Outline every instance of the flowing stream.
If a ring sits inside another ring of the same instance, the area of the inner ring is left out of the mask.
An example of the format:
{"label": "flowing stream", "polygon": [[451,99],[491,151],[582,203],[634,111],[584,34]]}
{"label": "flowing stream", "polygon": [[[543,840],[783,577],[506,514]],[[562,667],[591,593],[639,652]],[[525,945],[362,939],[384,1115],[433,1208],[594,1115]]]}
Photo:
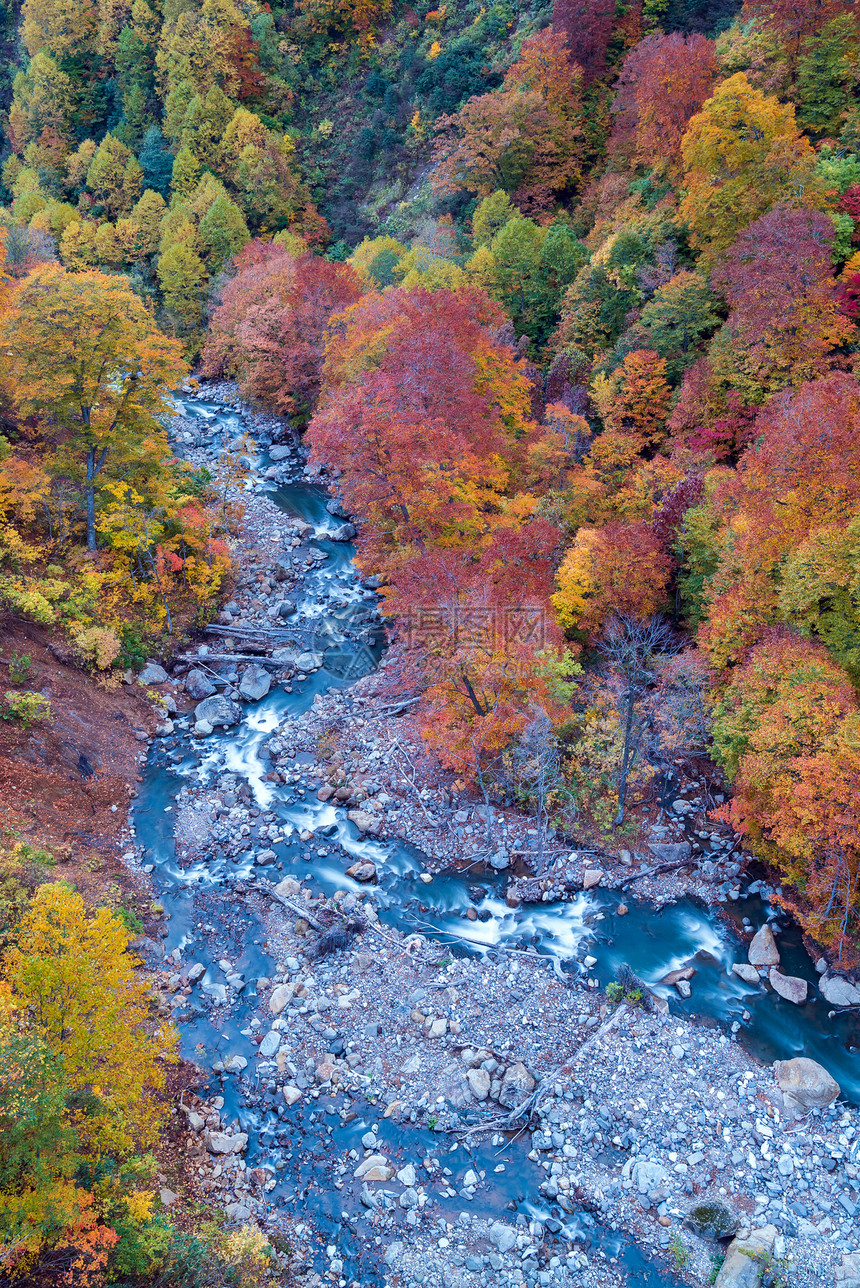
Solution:
{"label": "flowing stream", "polygon": [[[415,916],[471,943],[454,951],[486,954],[501,945],[534,946],[539,953],[555,955],[562,969],[586,974],[580,960],[589,953],[599,961],[587,974],[606,985],[622,960],[667,999],[672,1010],[714,1025],[739,1024],[738,1039],[763,1062],[803,1054],[820,1061],[840,1083],[845,1100],[860,1104],[860,1016],[855,1012],[834,1015],[813,986],[808,1004],[800,1008],[729,973],[732,961],[746,961],[745,946],[733,929],[746,916],[755,928],[774,913],[757,895],[726,904],[727,917],[687,899],[659,909],[626,896],[628,915],[615,915],[620,896],[601,888],[562,903],[506,907],[503,874],[444,871],[427,886],[417,879],[424,866],[419,853],[406,844],[381,842],[362,836],[341,809],[286,785],[265,781],[260,746],[287,717],[307,710],[318,692],[349,684],[378,665],[381,644],[356,641],[353,625],[376,599],[360,582],[348,545],[326,539],[338,522],[327,513],[325,493],[310,484],[266,485],[272,499],[285,512],[315,526],[313,544],[328,557],[306,580],[306,599],[298,605],[299,620],[314,634],[314,647],[325,652],[325,665],[288,693],[279,687],[248,709],[241,726],[202,741],[190,738],[188,719],[177,719],[173,736],[154,742],[135,811],[136,830],[145,845],[157,895],[170,915],[165,953],[177,948],[208,967],[200,986],[216,1002],[224,1000],[223,977],[200,929],[200,899],[208,909],[219,906],[229,922],[233,967],[249,981],[274,974],[275,963],[262,948],[266,933],[255,915],[231,897],[230,882],[254,874],[251,854],[238,865],[213,852],[188,868],[177,863],[173,831],[173,799],[180,790],[229,770],[248,781],[258,807],[276,812],[288,840],[275,848],[284,875],[294,875],[318,894],[359,888],[344,872],[357,857],[371,857],[380,872],[376,903],[382,922],[410,931]],[[265,1160],[279,1164],[272,1204],[292,1204],[308,1216],[343,1260],[345,1276],[370,1284],[384,1281],[374,1266],[381,1250],[366,1247],[340,1191],[314,1185],[315,1159],[357,1148],[371,1120],[362,1114],[348,1122],[324,1099],[294,1106],[285,1117],[245,1103],[233,1078],[215,1089],[226,1097],[223,1119],[237,1118],[249,1135],[248,1165]],[[255,1051],[248,1022],[259,1001],[250,981],[227,1021],[215,1025],[205,1009],[193,1006],[177,1011],[184,1054],[206,1068],[227,1052],[246,1055],[251,1073]],[[528,1217],[548,1218],[548,1203],[538,1188],[546,1173],[527,1158],[528,1139],[510,1144],[510,1167],[488,1193],[479,1191],[469,1209],[476,1216],[502,1216],[510,1203]],[[631,1240],[584,1213],[562,1217],[564,1238],[617,1259],[638,1288],[681,1282],[646,1258]],[[380,1123],[380,1147],[393,1151],[407,1144],[411,1157],[451,1150],[450,1142],[426,1128]],[[239,412],[204,400],[177,399],[181,415],[202,417],[226,442],[243,430]],[[815,981],[817,976],[795,927],[784,926],[779,942],[784,971]],[[455,1177],[477,1164],[491,1173],[497,1157],[489,1142],[444,1155]],[[696,968],[690,1000],[657,982],[670,971],[690,964]],[[442,1213],[455,1221],[462,1199],[439,1200]],[[298,838],[304,827],[315,832],[307,846]],[[285,1126],[294,1135],[294,1149],[284,1139]],[[477,908],[477,921],[465,918],[469,906]]]}

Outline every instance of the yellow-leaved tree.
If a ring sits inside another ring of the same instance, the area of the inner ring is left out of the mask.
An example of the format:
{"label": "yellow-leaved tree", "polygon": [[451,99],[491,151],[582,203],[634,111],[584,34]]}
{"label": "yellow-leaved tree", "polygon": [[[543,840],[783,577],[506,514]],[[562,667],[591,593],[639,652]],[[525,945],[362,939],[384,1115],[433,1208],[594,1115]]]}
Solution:
{"label": "yellow-leaved tree", "polygon": [[22,923],[15,946],[6,955],[4,966],[12,1001],[27,1018],[33,1031],[62,1061],[63,1078],[69,1090],[68,1115],[85,1152],[115,1154],[154,1143],[163,1111],[156,1096],[164,1084],[164,1064],[176,1059],[177,1036],[172,1024],[152,1022],[146,979],[135,972],[135,959],[127,952],[130,934],[110,909],[102,908],[88,914],[80,895],[61,881],[40,886]]}
{"label": "yellow-leaved tree", "polygon": [[811,144],[797,129],[794,107],[755,89],[741,71],[723,82],[691,120],[682,141],[686,190],[679,213],[691,224],[693,244],[710,264],[716,262],[741,231],[780,202],[817,206],[821,199],[814,170],[816,156]]}
{"label": "yellow-leaved tree", "polygon": [[90,551],[96,550],[96,487],[114,471],[126,470],[149,455],[155,461],[168,455],[159,420],[170,413],[169,393],[188,371],[178,342],[162,334],[144,303],[121,278],[96,271],[68,272],[53,262],[28,275],[14,293],[2,330],[13,397],[20,415],[37,419],[49,445],[53,446],[67,475],[80,478],[85,498],[87,544]]}

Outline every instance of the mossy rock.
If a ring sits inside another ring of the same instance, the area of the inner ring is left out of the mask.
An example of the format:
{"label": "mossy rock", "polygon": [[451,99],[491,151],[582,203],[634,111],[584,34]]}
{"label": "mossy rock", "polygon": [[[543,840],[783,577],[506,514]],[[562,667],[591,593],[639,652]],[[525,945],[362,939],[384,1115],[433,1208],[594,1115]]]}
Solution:
{"label": "mossy rock", "polygon": [[697,1204],[689,1210],[684,1222],[685,1227],[702,1237],[717,1240],[732,1238],[739,1227],[739,1219],[735,1211],[720,1200],[712,1199]]}

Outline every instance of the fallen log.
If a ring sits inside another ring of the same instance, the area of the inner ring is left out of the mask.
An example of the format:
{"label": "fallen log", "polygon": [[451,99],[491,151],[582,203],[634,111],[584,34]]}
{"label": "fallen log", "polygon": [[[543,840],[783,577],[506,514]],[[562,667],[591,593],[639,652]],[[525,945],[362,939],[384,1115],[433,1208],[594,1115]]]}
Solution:
{"label": "fallen log", "polygon": [[298,627],[274,627],[268,628],[209,625],[204,628],[205,633],[221,635],[227,638],[295,639],[297,635],[308,634],[308,630]]}
{"label": "fallen log", "polygon": [[696,857],[691,855],[681,860],[662,863],[632,875],[620,886],[620,890],[626,890],[634,882],[646,877],[686,867],[696,866],[697,861]]}
{"label": "fallen log", "polygon": [[246,881],[245,887],[266,895],[293,913],[296,917],[304,919],[314,929],[321,933],[328,929],[306,908],[278,894],[274,887],[262,882]]}
{"label": "fallen log", "polygon": [[223,663],[234,662],[254,662],[277,669],[286,669],[293,666],[293,663],[285,660],[277,660],[263,654],[251,653],[233,653],[217,654],[209,653],[203,656],[190,655],[182,655],[177,658],[178,661],[194,666],[204,666],[213,662]]}

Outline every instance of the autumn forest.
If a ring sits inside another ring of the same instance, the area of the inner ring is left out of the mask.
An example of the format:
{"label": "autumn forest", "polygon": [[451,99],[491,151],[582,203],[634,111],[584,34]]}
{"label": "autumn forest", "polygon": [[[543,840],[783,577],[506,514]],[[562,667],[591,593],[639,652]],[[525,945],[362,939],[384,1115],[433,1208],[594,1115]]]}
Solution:
{"label": "autumn forest", "polygon": [[[390,699],[413,701],[408,718],[434,761],[465,790],[514,802],[552,834],[627,843],[669,769],[708,763],[724,789],[711,817],[733,829],[779,884],[781,900],[818,952],[850,971],[860,956],[860,22],[855,0],[486,0],[450,0],[438,7],[398,0],[5,0],[1,9],[0,612],[61,642],[65,657],[102,687],[185,645],[232,593],[245,466],[238,451],[218,476],[175,455],[165,431],[173,392],[187,380],[235,381],[246,404],[288,419],[301,433],[311,468],[356,526],[356,562],[382,595]],[[176,1060],[172,1029],[144,1024],[145,998],[124,952],[135,927],[52,878],[53,857],[7,828],[0,837],[0,941],[6,946],[0,1000],[0,1063],[17,1071],[0,1122],[16,1143],[0,1162],[0,1219],[11,1283],[186,1284],[257,1283],[262,1253],[238,1235],[194,1239],[152,1216],[144,1155],[158,1135],[165,1064]],[[53,716],[19,660],[0,684],[1,719],[25,734]],[[91,1024],[96,979],[114,977],[124,1007],[97,1020],[117,1035],[108,1053],[79,1046],[56,991]],[[49,952],[61,926],[66,955]]]}

